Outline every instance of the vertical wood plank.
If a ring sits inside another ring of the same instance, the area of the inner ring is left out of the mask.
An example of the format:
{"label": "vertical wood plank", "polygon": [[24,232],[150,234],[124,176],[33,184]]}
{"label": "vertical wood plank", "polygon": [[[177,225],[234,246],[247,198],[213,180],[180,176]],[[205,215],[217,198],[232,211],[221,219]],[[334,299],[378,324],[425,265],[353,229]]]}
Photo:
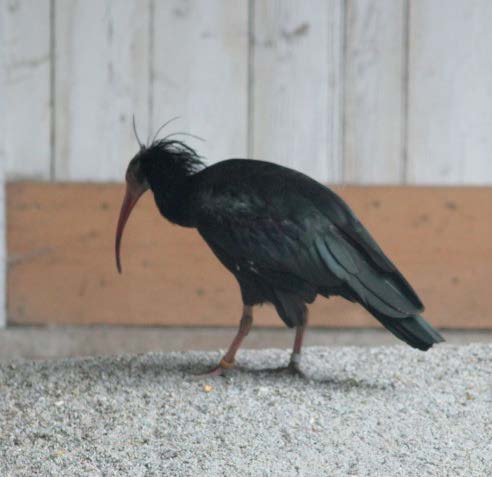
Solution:
{"label": "vertical wood plank", "polygon": [[356,183],[401,183],[403,176],[403,152],[404,96],[403,83],[405,76],[406,0],[352,0],[347,3],[346,23],[345,94],[345,114],[344,147],[345,156],[344,181]]}
{"label": "vertical wood plank", "polygon": [[292,0],[256,0],[254,8],[254,48],[253,125],[253,151],[254,157],[293,167],[309,174],[319,180],[335,182],[341,179],[341,118],[339,104],[341,89],[340,81],[343,28],[342,3],[337,0],[311,0],[307,2]]}
{"label": "vertical wood plank", "polygon": [[56,67],[55,71],[56,109],[56,178],[64,180],[122,180],[127,163],[138,147],[132,131],[132,114],[135,114],[140,135],[145,137],[148,129],[149,45],[149,1],[135,0],[64,0],[56,2],[55,20],[56,24],[55,39]]}
{"label": "vertical wood plank", "polygon": [[343,169],[344,155],[342,138],[343,134],[343,103],[342,99],[344,90],[343,85],[344,79],[343,75],[344,51],[345,3],[341,0],[329,0],[328,4],[329,8],[328,21],[326,26],[327,30],[328,49],[327,53],[328,73],[327,108],[327,156],[325,160],[325,172],[320,171],[320,179],[326,182],[338,183],[343,180]]}
{"label": "vertical wood plank", "polygon": [[[0,329],[6,326],[6,309],[7,305],[6,300],[6,260],[7,256],[6,245],[6,235],[7,231],[6,218],[5,183],[5,150],[3,144],[6,142],[4,138],[0,144]],[[5,123],[4,115],[1,113],[0,122],[0,126],[3,130]]]}
{"label": "vertical wood plank", "polygon": [[51,147],[50,140],[51,126],[50,84],[50,0],[0,0],[0,38],[2,78],[0,86],[2,114],[7,118],[1,133],[4,138],[6,173],[9,178],[25,178],[48,179],[50,175]]}
{"label": "vertical wood plank", "polygon": [[4,157],[2,152],[0,149],[0,329],[5,327],[7,320],[7,302],[6,298],[7,294],[7,282],[6,278],[7,266],[7,248],[6,244],[7,228],[7,224],[5,218],[6,211],[5,200],[5,173],[4,169],[5,165]]}
{"label": "vertical wood plank", "polygon": [[410,183],[469,184],[492,184],[492,27],[492,3],[488,0],[447,0],[445,8],[441,2],[430,0],[417,0],[410,3],[410,54],[408,149],[408,177]]}
{"label": "vertical wood plank", "polygon": [[248,1],[234,2],[226,0],[209,0],[205,2],[198,0],[171,0],[155,3],[153,59],[154,68],[153,79],[152,121],[154,129],[167,120],[175,116],[180,116],[180,120],[173,123],[162,134],[177,131],[190,132],[206,138],[207,142],[201,143],[188,138],[183,138],[207,158],[210,163],[230,157],[245,156],[247,149],[248,28]]}

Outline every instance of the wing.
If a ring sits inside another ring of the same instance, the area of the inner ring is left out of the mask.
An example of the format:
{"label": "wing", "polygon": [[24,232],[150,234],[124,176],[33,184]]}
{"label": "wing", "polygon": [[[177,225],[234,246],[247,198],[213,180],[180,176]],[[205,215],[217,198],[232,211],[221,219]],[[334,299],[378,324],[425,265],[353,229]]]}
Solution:
{"label": "wing", "polygon": [[338,231],[350,245],[359,251],[362,256],[369,260],[375,269],[380,271],[386,277],[390,277],[397,287],[401,288],[407,297],[413,304],[416,310],[423,311],[424,307],[421,301],[416,293],[408,282],[391,261],[384,253],[377,243],[345,202],[341,198],[328,188],[324,187],[324,192],[317,191],[311,194],[311,199],[319,211],[327,217],[329,221],[335,225]]}
{"label": "wing", "polygon": [[270,217],[248,216],[244,215],[240,217],[223,217],[216,222],[201,223],[198,227],[200,233],[218,256],[231,271],[252,274],[274,288],[284,289],[299,292],[308,301],[313,301],[317,288],[320,283],[326,286],[335,286],[340,284],[340,280],[335,277],[323,264],[315,249],[314,245],[298,225],[287,219],[279,220]]}
{"label": "wing", "polygon": [[422,309],[420,301],[406,281],[342,200],[327,188],[299,173],[272,165],[275,169],[275,180],[264,171],[252,181],[234,181],[231,176],[229,186],[209,190],[201,197],[197,228],[211,247],[220,253],[229,268],[245,269],[273,287],[296,292],[314,300],[313,293],[340,294],[348,298],[354,298],[368,308],[375,310],[389,317],[402,318],[416,314]]}

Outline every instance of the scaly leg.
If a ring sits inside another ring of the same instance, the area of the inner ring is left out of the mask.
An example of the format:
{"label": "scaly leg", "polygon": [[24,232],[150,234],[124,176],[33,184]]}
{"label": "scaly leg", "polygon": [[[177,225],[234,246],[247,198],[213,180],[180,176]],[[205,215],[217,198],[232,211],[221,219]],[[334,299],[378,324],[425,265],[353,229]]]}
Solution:
{"label": "scaly leg", "polygon": [[238,331],[228,350],[221,360],[217,367],[206,373],[198,375],[201,377],[210,377],[222,375],[228,369],[232,368],[234,365],[235,356],[243,340],[248,334],[251,328],[253,320],[252,306],[243,305],[243,312]]}
{"label": "scaly leg", "polygon": [[295,374],[302,374],[299,367],[300,364],[301,352],[302,347],[306,328],[308,319],[308,312],[306,308],[304,320],[303,324],[296,327],[296,332],[293,349],[289,362],[289,364],[285,367],[277,368],[276,371],[281,372]]}
{"label": "scaly leg", "polygon": [[290,359],[288,366],[288,370],[294,373],[300,373],[299,364],[300,366],[301,350],[305,334],[306,324],[303,325],[296,327],[296,332],[294,344]]}

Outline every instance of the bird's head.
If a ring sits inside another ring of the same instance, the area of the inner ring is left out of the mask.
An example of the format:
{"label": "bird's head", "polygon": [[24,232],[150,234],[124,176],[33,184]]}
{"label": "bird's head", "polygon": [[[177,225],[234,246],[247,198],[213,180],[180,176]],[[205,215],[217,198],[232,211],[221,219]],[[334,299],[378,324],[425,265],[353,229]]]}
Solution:
{"label": "bird's head", "polygon": [[157,132],[149,145],[144,145],[139,139],[134,125],[134,129],[140,149],[131,160],[126,170],[126,191],[121,208],[116,232],[115,249],[117,268],[121,274],[120,248],[123,232],[131,212],[141,196],[151,188],[155,193],[157,189],[164,187],[170,183],[195,172],[204,165],[194,150],[182,142],[169,138],[175,134],[184,134],[202,139],[186,133],[174,133],[160,140],[156,140],[158,133],[171,121],[167,121]]}

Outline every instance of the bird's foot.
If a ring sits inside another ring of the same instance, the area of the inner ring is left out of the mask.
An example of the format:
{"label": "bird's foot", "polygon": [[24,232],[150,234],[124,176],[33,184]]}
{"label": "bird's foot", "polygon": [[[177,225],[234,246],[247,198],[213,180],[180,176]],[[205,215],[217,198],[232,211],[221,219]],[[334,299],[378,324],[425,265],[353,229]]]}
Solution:
{"label": "bird's foot", "polygon": [[215,377],[220,376],[226,376],[228,372],[234,365],[234,361],[230,362],[226,361],[223,357],[218,366],[209,371],[202,373],[196,374],[194,375],[195,379],[199,379]]}
{"label": "bird's foot", "polygon": [[288,365],[289,366],[285,366],[272,369],[271,371],[275,373],[283,375],[298,376],[302,376],[303,373],[301,372],[299,368],[294,366]]}
{"label": "bird's foot", "polygon": [[292,353],[291,357],[288,365],[284,367],[276,368],[273,371],[280,374],[285,374],[292,375],[303,376],[303,372],[300,369],[300,353]]}

